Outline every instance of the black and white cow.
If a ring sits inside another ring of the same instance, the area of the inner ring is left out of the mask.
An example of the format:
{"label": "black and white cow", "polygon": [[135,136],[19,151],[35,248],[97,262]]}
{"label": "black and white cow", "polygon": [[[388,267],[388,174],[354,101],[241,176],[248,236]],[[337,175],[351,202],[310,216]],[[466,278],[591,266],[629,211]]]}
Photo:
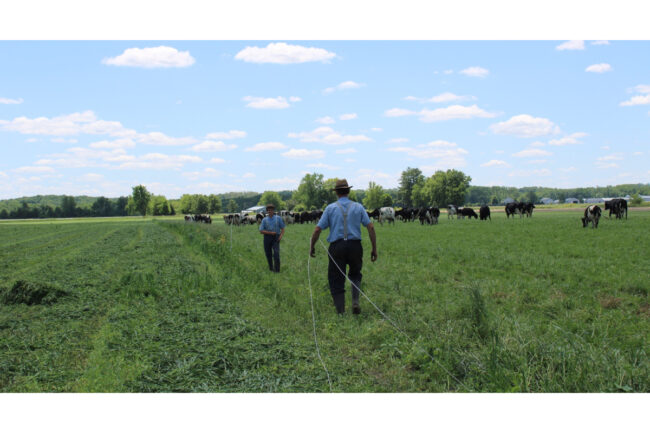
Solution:
{"label": "black and white cow", "polygon": [[460,209],[458,214],[459,218],[463,219],[467,216],[470,220],[473,217],[478,220],[478,216],[474,210],[470,207],[465,207]]}
{"label": "black and white cow", "polygon": [[528,217],[532,217],[533,210],[535,207],[535,205],[531,202],[527,202],[529,203],[522,204],[522,214],[524,214]]}
{"label": "black and white cow", "polygon": [[616,198],[605,202],[605,210],[609,210],[609,219],[614,212],[616,219],[622,219],[624,212],[627,220],[628,209],[627,202],[625,199]]}
{"label": "black and white cow", "polygon": [[479,211],[480,220],[485,220],[490,219],[491,222],[490,208],[486,205],[483,206],[482,205]]}
{"label": "black and white cow", "polygon": [[448,212],[448,219],[451,218],[453,218],[453,216],[457,215],[458,211],[458,207],[455,205],[451,204],[447,206]]}
{"label": "black and white cow", "polygon": [[395,212],[394,208],[390,207],[383,207],[379,209],[379,222],[382,226],[384,221],[387,221],[390,225],[391,221],[395,225]]}
{"label": "black and white cow", "polygon": [[594,229],[598,227],[598,224],[602,211],[600,207],[596,205],[591,205],[585,209],[583,218],[581,219],[583,224],[583,228],[588,226],[587,225],[591,222]]}
{"label": "black and white cow", "polygon": [[512,214],[513,218],[515,214],[519,214],[520,218],[523,217],[523,203],[516,202],[512,202],[505,205],[505,212],[508,219]]}

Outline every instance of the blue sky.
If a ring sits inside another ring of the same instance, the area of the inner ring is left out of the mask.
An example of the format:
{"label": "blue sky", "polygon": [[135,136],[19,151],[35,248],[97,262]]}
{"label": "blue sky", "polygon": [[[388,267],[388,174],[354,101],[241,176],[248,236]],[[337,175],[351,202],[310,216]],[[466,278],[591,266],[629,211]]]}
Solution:
{"label": "blue sky", "polygon": [[417,166],[428,176],[438,169],[458,168],[471,176],[473,185],[491,185],[577,187],[650,181],[650,67],[649,42],[599,41],[264,41],[84,41],[0,42],[0,199],[39,194],[129,195],[132,186],[141,183],[155,193],[175,198],[183,194],[294,189],[304,173],[319,172],[328,177],[346,177],[356,188],[366,188],[370,180],[394,188],[403,169]]}

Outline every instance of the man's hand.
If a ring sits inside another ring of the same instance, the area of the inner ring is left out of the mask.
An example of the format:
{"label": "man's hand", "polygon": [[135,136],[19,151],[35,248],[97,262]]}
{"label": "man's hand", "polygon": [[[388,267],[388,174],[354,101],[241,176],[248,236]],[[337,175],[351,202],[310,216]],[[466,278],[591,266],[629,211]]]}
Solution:
{"label": "man's hand", "polygon": [[374,262],[377,260],[377,252],[374,248],[371,252],[371,261]]}
{"label": "man's hand", "polygon": [[315,256],[315,249],[313,246],[310,250],[310,255],[313,259]]}

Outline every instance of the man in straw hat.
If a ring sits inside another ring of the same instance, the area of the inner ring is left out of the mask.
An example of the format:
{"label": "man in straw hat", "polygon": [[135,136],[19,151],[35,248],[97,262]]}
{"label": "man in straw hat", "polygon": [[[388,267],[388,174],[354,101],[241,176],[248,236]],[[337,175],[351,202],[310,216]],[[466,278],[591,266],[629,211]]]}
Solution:
{"label": "man in straw hat", "polygon": [[338,314],[343,314],[345,310],[345,276],[346,266],[349,266],[348,277],[353,284],[352,288],[353,314],[360,314],[359,297],[359,289],[361,284],[362,274],[361,275],[363,250],[361,242],[361,224],[367,228],[372,246],[371,257],[372,263],[377,259],[376,236],[374,227],[362,205],[347,198],[351,188],[348,184],[346,179],[337,180],[334,189],[338,197],[337,201],[327,206],[311,237],[310,252],[311,257],[315,257],[315,244],[318,240],[322,230],[329,228],[330,230],[327,240],[330,244],[329,253],[328,280],[335,307]]}
{"label": "man in straw hat", "polygon": [[285,223],[279,215],[275,215],[275,208],[274,204],[270,203],[266,205],[267,216],[262,221],[259,228],[260,233],[264,235],[264,249],[267,259],[270,271],[275,272],[280,272],[280,252],[279,248],[280,242],[284,234]]}

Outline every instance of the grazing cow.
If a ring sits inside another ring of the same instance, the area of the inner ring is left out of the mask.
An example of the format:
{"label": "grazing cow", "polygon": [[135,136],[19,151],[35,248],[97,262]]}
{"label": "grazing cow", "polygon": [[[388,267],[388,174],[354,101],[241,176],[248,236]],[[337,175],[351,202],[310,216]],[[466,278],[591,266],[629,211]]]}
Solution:
{"label": "grazing cow", "polygon": [[377,208],[370,212],[367,212],[369,218],[373,218],[376,220],[378,220],[380,215],[380,212],[378,208]]}
{"label": "grazing cow", "polygon": [[616,219],[622,219],[624,211],[625,215],[626,220],[627,218],[628,210],[627,201],[624,199],[617,198],[605,202],[605,210],[609,210],[609,219],[614,212]]}
{"label": "grazing cow", "polygon": [[491,222],[490,208],[486,205],[482,205],[479,211],[480,220],[485,220],[490,219]]}
{"label": "grazing cow", "polygon": [[505,212],[508,219],[512,214],[513,218],[515,214],[519,214],[520,218],[523,217],[523,203],[515,202],[510,202],[512,203],[508,203],[505,207]]}
{"label": "grazing cow", "polygon": [[260,212],[256,214],[256,222],[258,225],[259,226],[264,218],[264,214]]}
{"label": "grazing cow", "polygon": [[278,213],[286,225],[295,223],[294,222],[294,218],[292,213],[287,210],[282,210]]}
{"label": "grazing cow", "polygon": [[382,226],[384,221],[388,221],[389,225],[392,221],[393,224],[395,224],[395,210],[391,207],[383,207],[379,209],[379,221]]}
{"label": "grazing cow", "polygon": [[533,210],[535,207],[535,205],[531,202],[527,202],[529,203],[522,204],[522,214],[526,214],[527,217],[532,217]]}
{"label": "grazing cow", "polygon": [[458,213],[458,207],[455,205],[451,204],[447,206],[448,210],[448,219],[451,218]]}
{"label": "grazing cow", "polygon": [[418,214],[418,209],[410,208],[403,208],[395,212],[395,216],[405,222],[413,222],[416,218]]}
{"label": "grazing cow", "polygon": [[458,217],[463,219],[467,216],[470,220],[473,217],[478,220],[478,216],[476,213],[472,208],[468,207],[464,207],[459,210]]}
{"label": "grazing cow", "polygon": [[194,220],[193,216],[191,215],[185,215],[184,217],[184,221],[187,222],[193,222]]}
{"label": "grazing cow", "polygon": [[439,218],[440,212],[439,208],[435,207],[429,207],[427,208],[422,208],[418,209],[417,214],[422,225],[426,222],[426,223],[430,225],[434,224],[438,224],[438,220]]}
{"label": "grazing cow", "polygon": [[591,205],[585,209],[583,218],[581,219],[583,224],[583,228],[587,226],[590,221],[594,229],[598,227],[599,219],[601,215],[601,208],[596,205]]}

